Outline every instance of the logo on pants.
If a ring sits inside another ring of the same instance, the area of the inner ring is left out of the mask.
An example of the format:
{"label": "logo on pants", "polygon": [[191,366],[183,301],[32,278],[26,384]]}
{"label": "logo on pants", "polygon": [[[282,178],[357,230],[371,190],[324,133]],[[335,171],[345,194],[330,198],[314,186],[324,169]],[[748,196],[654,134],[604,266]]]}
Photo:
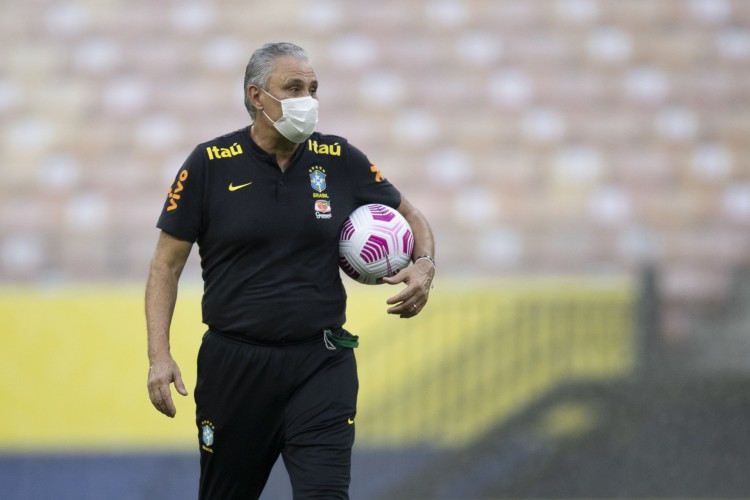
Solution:
{"label": "logo on pants", "polygon": [[214,424],[207,420],[204,420],[201,424],[200,428],[201,432],[201,449],[202,449],[210,453],[213,453],[212,445],[214,444]]}

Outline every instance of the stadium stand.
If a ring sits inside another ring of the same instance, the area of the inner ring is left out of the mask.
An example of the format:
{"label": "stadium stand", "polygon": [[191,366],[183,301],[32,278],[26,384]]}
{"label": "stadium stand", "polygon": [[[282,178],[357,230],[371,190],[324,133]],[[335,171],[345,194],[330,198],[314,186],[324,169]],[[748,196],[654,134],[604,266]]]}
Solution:
{"label": "stadium stand", "polygon": [[[113,263],[107,245],[121,237],[147,239],[169,178],[195,143],[246,123],[239,92],[242,68],[252,48],[269,39],[292,38],[310,49],[321,80],[322,130],[346,131],[401,188],[434,215],[445,269],[480,274],[545,270],[598,272],[604,269],[631,272],[644,262],[663,264],[667,284],[697,273],[696,287],[666,287],[692,300],[715,294],[718,276],[745,262],[747,251],[689,254],[683,244],[706,233],[735,234],[729,246],[746,250],[748,239],[735,236],[750,220],[747,180],[747,65],[750,58],[749,6],[737,1],[670,0],[632,3],[582,0],[493,2],[449,0],[408,4],[324,1],[313,4],[302,1],[281,2],[263,11],[267,23],[253,24],[255,13],[241,1],[132,5],[121,2],[40,2],[13,4],[2,22],[4,67],[0,83],[3,236],[0,275],[4,281],[140,279],[150,252],[122,251]],[[69,254],[81,254],[75,246],[88,247],[90,266],[83,274]],[[87,232],[88,242],[69,243],[68,230]],[[577,252],[566,251],[575,235]]]}

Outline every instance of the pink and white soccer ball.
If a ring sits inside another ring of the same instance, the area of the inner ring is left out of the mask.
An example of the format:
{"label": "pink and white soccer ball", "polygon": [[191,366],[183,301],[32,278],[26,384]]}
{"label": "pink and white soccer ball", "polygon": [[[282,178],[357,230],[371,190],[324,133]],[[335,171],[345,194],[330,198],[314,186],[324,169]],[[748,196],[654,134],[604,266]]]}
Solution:
{"label": "pink and white soccer ball", "polygon": [[378,279],[396,274],[410,264],[414,241],[412,231],[407,221],[397,210],[378,204],[367,204],[354,210],[345,221],[342,227],[339,243],[339,265],[346,275],[363,284],[378,284]]}

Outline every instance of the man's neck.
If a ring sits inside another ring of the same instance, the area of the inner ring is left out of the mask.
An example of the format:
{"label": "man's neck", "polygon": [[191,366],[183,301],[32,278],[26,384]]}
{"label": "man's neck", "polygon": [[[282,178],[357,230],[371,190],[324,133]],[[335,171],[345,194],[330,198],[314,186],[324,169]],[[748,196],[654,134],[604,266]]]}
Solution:
{"label": "man's neck", "polygon": [[254,122],[250,129],[250,134],[253,141],[263,150],[270,154],[283,157],[291,157],[294,153],[299,145],[290,141],[285,138],[280,136],[277,132]]}

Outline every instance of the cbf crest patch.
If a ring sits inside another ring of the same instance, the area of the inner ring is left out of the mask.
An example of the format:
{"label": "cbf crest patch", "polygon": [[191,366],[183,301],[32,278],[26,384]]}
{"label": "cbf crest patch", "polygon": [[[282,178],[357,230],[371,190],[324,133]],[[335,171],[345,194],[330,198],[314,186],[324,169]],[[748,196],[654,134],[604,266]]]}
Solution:
{"label": "cbf crest patch", "polygon": [[201,429],[201,449],[210,453],[213,453],[213,446],[215,437],[214,430],[214,424],[207,420],[203,420],[201,423],[200,431]]}
{"label": "cbf crest patch", "polygon": [[309,169],[310,181],[312,188],[319,193],[321,193],[325,190],[327,186],[326,181],[326,175],[325,171],[322,167],[318,166],[314,166]]}

